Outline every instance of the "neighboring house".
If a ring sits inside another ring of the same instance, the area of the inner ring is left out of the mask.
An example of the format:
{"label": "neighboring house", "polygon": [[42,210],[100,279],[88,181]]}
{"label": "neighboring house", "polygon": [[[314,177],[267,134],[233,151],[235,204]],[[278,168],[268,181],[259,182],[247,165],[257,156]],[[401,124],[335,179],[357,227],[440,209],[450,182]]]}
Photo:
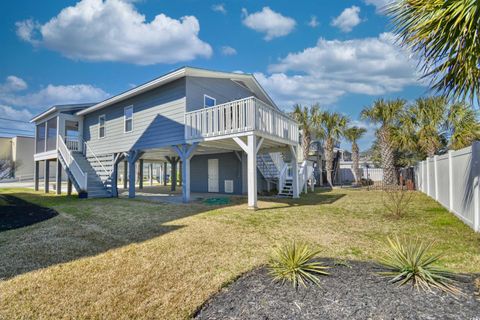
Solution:
{"label": "neighboring house", "polygon": [[5,161],[11,163],[11,171],[10,169],[6,172],[0,173],[0,177],[18,180],[32,180],[34,173],[34,163],[33,159],[35,139],[33,137],[23,136],[17,136],[13,137],[0,137],[0,161]]}
{"label": "neighboring house", "polygon": [[[174,169],[176,162],[181,162],[183,199],[188,202],[191,191],[240,194],[247,193],[249,207],[256,207],[258,192],[274,183],[278,190],[297,197],[301,188],[305,187],[312,171],[305,162],[299,166],[297,158],[299,135],[298,124],[280,110],[252,75],[220,72],[194,68],[184,67],[99,103],[91,104],[54,106],[31,120],[36,124],[35,185],[38,190],[40,162],[55,161],[58,181],[63,167],[69,178],[69,192],[72,183],[79,193],[94,197],[117,196],[118,168],[120,163],[126,163],[129,197],[135,197],[136,173],[136,162],[143,172],[143,162],[169,161]],[[137,182],[142,187],[143,179]]]}

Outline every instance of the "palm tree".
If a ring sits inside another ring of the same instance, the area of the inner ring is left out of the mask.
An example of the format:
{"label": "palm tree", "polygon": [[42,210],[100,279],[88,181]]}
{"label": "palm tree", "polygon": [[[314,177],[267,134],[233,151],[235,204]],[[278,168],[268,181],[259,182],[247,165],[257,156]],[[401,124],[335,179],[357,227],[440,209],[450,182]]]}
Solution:
{"label": "palm tree", "polygon": [[320,113],[320,109],[318,104],[313,105],[309,108],[306,106],[302,107],[302,106],[298,104],[294,106],[293,115],[294,119],[298,122],[302,131],[302,146],[303,158],[307,159],[309,154],[310,146],[314,132],[315,128],[315,123]]}
{"label": "palm tree", "polygon": [[410,126],[413,131],[416,139],[417,150],[432,158],[439,150],[446,146],[445,132],[446,128],[446,118],[448,106],[447,98],[441,97],[429,97],[427,98],[420,98],[416,100],[415,104],[408,108],[407,113],[407,121],[405,121],[401,127],[408,129]]}
{"label": "palm tree", "polygon": [[383,183],[386,185],[392,185],[397,183],[397,177],[395,167],[395,158],[394,154],[396,146],[393,139],[394,132],[395,128],[398,128],[399,120],[404,110],[405,105],[405,101],[400,99],[388,101],[379,98],[378,100],[374,101],[373,105],[362,110],[361,115],[362,119],[366,119],[380,126],[377,131],[378,144],[380,149],[382,166],[384,171],[383,178]]}
{"label": "palm tree", "polygon": [[476,140],[480,139],[480,124],[477,116],[477,112],[464,104],[457,103],[450,106],[447,117],[447,130],[449,137],[449,148],[456,150],[469,146]]}
{"label": "palm tree", "polygon": [[318,135],[324,139],[324,150],[326,163],[327,181],[330,187],[333,187],[332,174],[334,168],[333,167],[334,156],[333,154],[335,141],[338,141],[342,135],[349,121],[347,117],[341,114],[335,112],[331,112],[325,111],[320,114],[316,119],[316,123],[317,131]]}
{"label": "palm tree", "polygon": [[354,175],[355,183],[356,185],[360,184],[360,180],[359,159],[359,148],[357,142],[367,131],[365,128],[361,128],[356,126],[354,126],[345,130],[344,135],[345,139],[351,143],[352,159],[352,170]]}
{"label": "palm tree", "polygon": [[479,98],[480,80],[480,71],[478,61],[480,53],[480,41],[478,41],[478,34],[480,27],[480,3],[476,0],[397,0],[387,7],[386,12],[390,16],[395,27],[394,31],[399,38],[401,45],[416,54],[420,62],[420,67],[427,79],[431,79],[432,88],[452,98]]}

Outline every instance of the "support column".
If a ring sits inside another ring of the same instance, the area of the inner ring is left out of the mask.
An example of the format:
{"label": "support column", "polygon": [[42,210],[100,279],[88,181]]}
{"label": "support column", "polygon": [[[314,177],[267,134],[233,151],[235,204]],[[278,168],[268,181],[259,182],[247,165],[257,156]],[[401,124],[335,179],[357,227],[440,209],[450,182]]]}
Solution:
{"label": "support column", "polygon": [[39,190],[39,161],[35,161],[34,170],[34,190],[37,191]]}
{"label": "support column", "polygon": [[183,165],[181,160],[179,163],[179,186],[182,186],[183,184]]}
{"label": "support column", "polygon": [[135,185],[136,175],[135,164],[142,154],[140,151],[130,151],[128,154],[128,159],[127,157],[128,163],[129,183],[128,189],[129,191],[129,198],[134,198],[135,196]]}
{"label": "support column", "polygon": [[62,182],[62,166],[60,161],[57,157],[56,164],[56,194],[59,195],[61,194]]}
{"label": "support column", "polygon": [[190,199],[190,160],[193,156],[198,144],[196,143],[190,146],[186,144],[179,146],[172,147],[175,149],[181,160],[181,166],[183,173],[182,177],[184,180],[182,184],[182,196],[183,202],[188,203]]}
{"label": "support column", "polygon": [[290,149],[292,156],[291,162],[292,172],[292,182],[293,194],[293,198],[299,198],[299,193],[298,176],[298,172],[297,151],[297,147],[291,146],[290,145]]}
{"label": "support column", "polygon": [[67,180],[67,195],[69,195],[69,197],[72,193],[72,181],[69,177]]}
{"label": "support column", "polygon": [[124,165],[123,182],[123,188],[126,189],[127,189],[128,175],[128,161],[124,161]]}
{"label": "support column", "polygon": [[50,159],[49,161],[48,159],[44,161],[44,184],[45,182],[44,191],[45,193],[49,193],[49,175],[50,175],[49,171],[50,163]]}
{"label": "support column", "polygon": [[254,135],[249,135],[247,139],[248,139],[247,143],[247,170],[248,192],[248,207],[251,209],[257,209],[257,169],[256,136]]}
{"label": "support column", "polygon": [[149,174],[150,186],[153,186],[153,163],[150,163],[149,166]]}
{"label": "support column", "polygon": [[163,185],[166,186],[167,186],[167,162],[164,162],[163,167]]}
{"label": "support column", "polygon": [[[179,158],[177,157],[169,157],[167,156],[166,158],[169,163],[170,163],[171,167],[171,175],[170,179],[171,185],[171,191],[175,191],[176,190],[177,176],[177,164],[179,160]],[[174,149],[176,147],[175,145]]]}
{"label": "support column", "polygon": [[145,160],[141,159],[139,161],[139,189],[143,189],[144,170],[144,161]]}
{"label": "support column", "polygon": [[111,183],[112,197],[118,197],[118,162],[114,160],[112,168]]}

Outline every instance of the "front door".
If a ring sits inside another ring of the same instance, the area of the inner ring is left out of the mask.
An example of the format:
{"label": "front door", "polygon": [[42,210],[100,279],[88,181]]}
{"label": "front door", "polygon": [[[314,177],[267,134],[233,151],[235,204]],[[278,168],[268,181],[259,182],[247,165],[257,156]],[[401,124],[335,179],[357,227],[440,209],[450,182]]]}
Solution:
{"label": "front door", "polygon": [[208,192],[219,192],[219,163],[218,159],[208,159]]}

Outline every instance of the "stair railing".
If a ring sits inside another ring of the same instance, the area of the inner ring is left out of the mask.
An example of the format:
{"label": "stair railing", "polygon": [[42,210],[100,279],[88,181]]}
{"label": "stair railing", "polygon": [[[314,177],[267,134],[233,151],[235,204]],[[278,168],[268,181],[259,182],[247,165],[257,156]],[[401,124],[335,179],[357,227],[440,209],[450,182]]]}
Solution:
{"label": "stair railing", "polygon": [[281,193],[285,185],[288,171],[288,164],[286,163],[284,163],[280,171],[279,175],[279,179],[278,192]]}
{"label": "stair railing", "polygon": [[96,162],[100,164],[101,168],[103,169],[107,176],[110,176],[112,172],[113,171],[108,171],[104,166],[90,147],[86,141],[84,141],[84,149],[83,147],[85,157],[87,157],[87,152],[93,155],[94,158]]}
{"label": "stair railing", "polygon": [[71,173],[78,184],[81,190],[87,191],[88,174],[84,172],[73,156],[71,150],[69,150],[63,139],[60,135],[57,140],[58,142],[58,150],[59,154],[65,162],[68,169]]}

